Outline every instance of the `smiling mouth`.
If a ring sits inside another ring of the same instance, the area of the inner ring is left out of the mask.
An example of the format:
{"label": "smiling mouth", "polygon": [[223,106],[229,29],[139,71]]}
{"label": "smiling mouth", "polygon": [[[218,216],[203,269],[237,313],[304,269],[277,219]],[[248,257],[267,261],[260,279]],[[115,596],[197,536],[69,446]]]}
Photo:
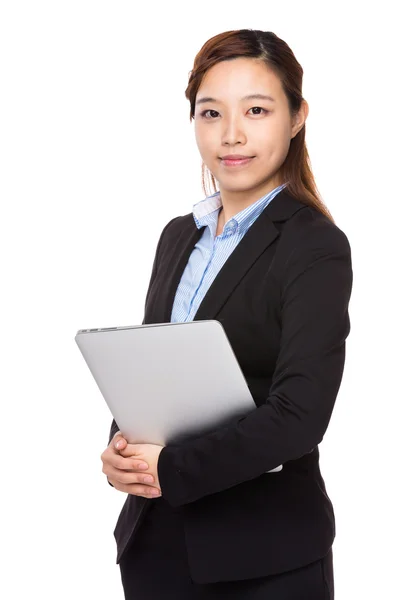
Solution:
{"label": "smiling mouth", "polygon": [[222,164],[225,166],[230,167],[242,166],[247,164],[251,162],[252,161],[254,157],[244,157],[246,158],[226,159],[220,159]]}

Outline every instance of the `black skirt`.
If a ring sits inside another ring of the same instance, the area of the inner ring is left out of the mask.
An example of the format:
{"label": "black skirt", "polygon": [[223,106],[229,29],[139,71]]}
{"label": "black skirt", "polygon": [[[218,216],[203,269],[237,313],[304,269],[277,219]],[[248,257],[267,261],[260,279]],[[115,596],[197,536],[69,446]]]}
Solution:
{"label": "black skirt", "polygon": [[123,555],[119,565],[126,600],[209,600],[213,599],[240,600],[334,600],[333,562],[332,549],[322,559],[298,569],[280,574],[238,581],[221,582],[206,584],[195,583],[190,577],[181,510],[171,506],[161,497],[150,501],[151,505],[146,513],[142,524],[138,529],[129,547]]}

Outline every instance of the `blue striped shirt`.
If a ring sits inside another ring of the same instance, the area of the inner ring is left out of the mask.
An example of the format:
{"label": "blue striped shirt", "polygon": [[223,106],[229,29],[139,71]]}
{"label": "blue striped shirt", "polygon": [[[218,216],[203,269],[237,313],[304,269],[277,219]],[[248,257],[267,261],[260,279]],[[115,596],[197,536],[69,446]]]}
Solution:
{"label": "blue striped shirt", "polygon": [[193,208],[193,216],[198,229],[206,225],[202,236],[194,247],[182,276],[175,295],[171,318],[171,322],[183,322],[192,321],[208,289],[225,262],[254,222],[273,199],[287,184],[282,184],[249,206],[232,217],[225,225],[221,235],[216,237],[216,233],[219,211],[222,205],[219,191],[195,204]]}

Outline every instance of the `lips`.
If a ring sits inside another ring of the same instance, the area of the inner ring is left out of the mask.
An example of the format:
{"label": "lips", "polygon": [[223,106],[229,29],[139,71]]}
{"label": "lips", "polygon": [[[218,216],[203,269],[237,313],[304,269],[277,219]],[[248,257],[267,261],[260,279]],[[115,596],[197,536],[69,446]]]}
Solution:
{"label": "lips", "polygon": [[233,167],[246,165],[252,161],[254,157],[245,157],[241,158],[222,158],[221,161],[224,166]]}
{"label": "lips", "polygon": [[225,155],[221,157],[221,159],[226,160],[231,160],[244,159],[253,158],[251,157],[246,155],[234,154],[232,155]]}

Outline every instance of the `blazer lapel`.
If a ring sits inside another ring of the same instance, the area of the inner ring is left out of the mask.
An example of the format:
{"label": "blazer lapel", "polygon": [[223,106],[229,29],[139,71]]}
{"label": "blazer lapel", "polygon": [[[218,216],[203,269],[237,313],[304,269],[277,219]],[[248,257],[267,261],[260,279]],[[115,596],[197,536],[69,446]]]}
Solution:
{"label": "blazer lapel", "polygon": [[[252,225],[226,261],[207,291],[195,315],[193,320],[207,320],[214,319],[240,281],[264,251],[279,236],[280,230],[274,224],[288,219],[298,210],[305,208],[305,204],[293,198],[283,189],[273,199]],[[204,231],[204,227],[198,229],[192,217],[185,226],[169,258],[170,269],[166,278],[162,283],[162,289],[166,291],[156,308],[156,313],[159,317],[159,322],[170,322],[175,295],[182,275],[192,252]]]}

